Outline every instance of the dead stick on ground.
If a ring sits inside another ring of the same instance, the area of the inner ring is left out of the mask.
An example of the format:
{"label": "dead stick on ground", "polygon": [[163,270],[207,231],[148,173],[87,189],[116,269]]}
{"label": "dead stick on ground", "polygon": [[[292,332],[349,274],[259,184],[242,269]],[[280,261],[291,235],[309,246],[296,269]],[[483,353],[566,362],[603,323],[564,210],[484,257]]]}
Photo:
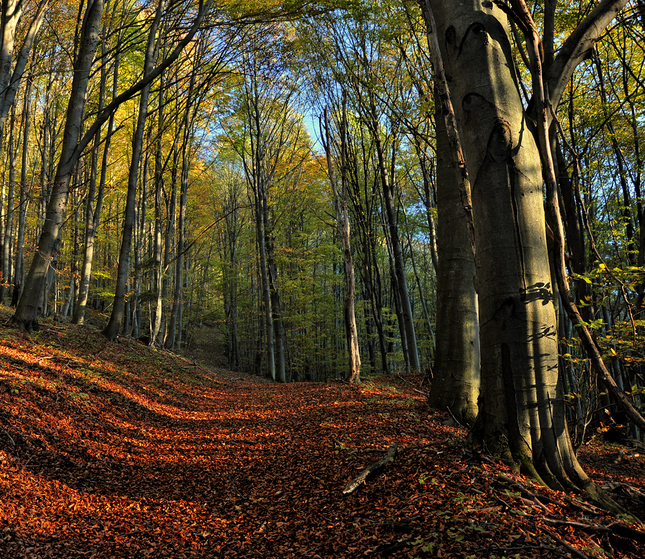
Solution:
{"label": "dead stick on ground", "polygon": [[349,494],[356,490],[361,484],[365,482],[368,476],[384,467],[389,462],[394,459],[398,447],[397,443],[393,443],[389,448],[385,456],[381,459],[362,471],[352,482],[347,485],[343,491],[343,494]]}

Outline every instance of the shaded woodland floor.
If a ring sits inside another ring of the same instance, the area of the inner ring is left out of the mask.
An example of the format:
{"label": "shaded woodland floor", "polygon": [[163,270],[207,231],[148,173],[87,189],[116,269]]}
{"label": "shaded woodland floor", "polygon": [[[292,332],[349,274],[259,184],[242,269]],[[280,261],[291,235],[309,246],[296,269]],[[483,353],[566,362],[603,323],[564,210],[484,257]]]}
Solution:
{"label": "shaded woodland floor", "polygon": [[[41,331],[29,336],[5,325],[0,327],[0,558],[132,558],[237,557],[260,558],[459,557],[467,558],[644,557],[645,539],[625,523],[572,496],[541,488],[482,453],[465,448],[463,429],[451,426],[448,416],[426,409],[419,377],[376,379],[357,389],[341,383],[276,385],[242,374],[209,369],[132,341],[107,342],[96,329],[46,322]],[[645,517],[645,462],[638,448],[605,444],[595,439],[581,449],[582,462],[597,482],[641,518]],[[341,491],[361,470],[382,457],[392,442],[399,443],[396,459],[349,496]],[[4,324],[10,315],[5,308],[0,316]]]}

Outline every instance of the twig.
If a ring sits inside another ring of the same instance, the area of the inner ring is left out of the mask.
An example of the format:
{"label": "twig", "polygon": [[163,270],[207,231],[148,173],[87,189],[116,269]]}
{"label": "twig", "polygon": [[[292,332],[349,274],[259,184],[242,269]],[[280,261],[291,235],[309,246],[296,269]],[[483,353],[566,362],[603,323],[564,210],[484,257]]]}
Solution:
{"label": "twig", "polygon": [[583,531],[590,532],[609,532],[610,530],[603,526],[599,526],[586,524],[572,521],[555,519],[547,517],[543,517],[543,520],[549,524],[566,526],[579,529]]}
{"label": "twig", "polygon": [[356,490],[361,484],[365,483],[368,476],[384,467],[389,461],[393,460],[398,447],[397,443],[393,443],[389,448],[385,456],[381,459],[362,471],[354,480],[347,485],[343,491],[343,494],[349,494]]}
{"label": "twig", "polygon": [[458,420],[450,408],[451,407],[448,407],[446,408],[453,421],[458,425],[463,428],[465,428],[465,426],[461,423]]}
{"label": "twig", "polygon": [[534,503],[544,511],[550,510],[540,501],[541,496],[535,494],[530,491],[519,483],[503,475],[499,475],[498,478],[499,481],[506,483],[520,490],[521,493],[530,497]]}
{"label": "twig", "polygon": [[15,440],[13,438],[9,432],[3,427],[2,429],[3,431],[9,439],[14,447],[16,446]]}

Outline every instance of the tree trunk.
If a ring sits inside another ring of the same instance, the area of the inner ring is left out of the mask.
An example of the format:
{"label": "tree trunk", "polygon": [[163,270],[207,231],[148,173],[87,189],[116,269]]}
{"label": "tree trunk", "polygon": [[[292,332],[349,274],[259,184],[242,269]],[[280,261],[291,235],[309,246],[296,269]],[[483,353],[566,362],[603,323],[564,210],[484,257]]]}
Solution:
{"label": "tree trunk", "polygon": [[75,153],[80,135],[85,105],[85,98],[92,65],[96,49],[103,10],[103,0],[91,0],[88,5],[83,19],[79,49],[74,64],[74,75],[67,113],[59,163],[47,208],[45,222],[18,305],[12,321],[29,331],[38,328],[38,306],[41,299],[48,269],[58,250],[60,234],[66,210],[70,182],[78,156]]}
{"label": "tree trunk", "polygon": [[14,293],[12,299],[17,300],[24,282],[24,253],[26,218],[27,212],[30,202],[32,185],[28,185],[28,157],[30,126],[31,81],[32,80],[28,80],[23,107],[23,122],[21,168],[20,193],[19,200],[17,243],[16,265],[14,281]]}
{"label": "tree trunk", "polygon": [[[114,121],[114,115],[112,115],[108,122],[101,164],[101,171],[99,182],[98,195],[96,191],[99,149],[102,143],[100,130],[96,135],[91,160],[90,178],[86,204],[86,216],[84,254],[79,283],[79,291],[77,303],[74,309],[72,323],[77,324],[83,324],[86,310],[90,287],[96,235],[99,224],[106,184],[108,163],[108,156],[111,144]],[[103,108],[105,103],[106,75],[106,67],[102,64],[99,91],[99,113]],[[114,63],[112,83],[113,97],[117,94],[119,70],[119,57],[117,56]],[[107,53],[107,44],[103,41],[102,48],[103,58]],[[116,50],[120,51],[122,32],[118,38]]]}
{"label": "tree trunk", "polygon": [[436,337],[436,356],[428,403],[431,407],[442,410],[448,409],[463,424],[472,425],[477,415],[477,403],[480,385],[480,354],[477,294],[475,290],[475,264],[464,210],[457,182],[457,170],[452,163],[446,133],[446,126],[442,114],[437,114],[436,122],[437,136],[437,196],[438,224],[437,247],[438,251]]}
{"label": "tree trunk", "polygon": [[49,0],[41,0],[35,10],[34,15],[15,61],[14,56],[16,32],[23,14],[24,0],[5,0],[0,8],[0,114],[0,138],[1,138],[10,110],[14,103],[16,94],[28,61],[30,52],[36,36],[42,25]]}
{"label": "tree trunk", "polygon": [[160,336],[163,312],[163,282],[164,270],[162,256],[163,250],[162,227],[162,208],[163,176],[164,167],[163,162],[163,141],[165,106],[165,84],[164,73],[160,77],[157,136],[155,144],[155,159],[154,182],[155,194],[154,201],[155,215],[154,219],[153,260],[154,264],[153,279],[153,288],[155,296],[154,310],[151,314],[151,326],[150,345],[161,344]]}
{"label": "tree trunk", "polygon": [[[555,178],[548,137],[548,116],[541,64],[535,62],[538,56],[537,31],[523,0],[513,1],[515,12],[523,21],[532,60],[539,149],[525,117],[516,82],[505,13],[489,2],[475,2],[466,6],[438,0],[429,0],[438,21],[436,32],[444,53],[451,94],[459,123],[466,161],[472,181],[472,199],[477,261],[477,286],[479,295],[482,351],[482,388],[478,420],[472,434],[495,452],[522,466],[526,472],[551,486],[576,488],[607,504],[578,464],[570,442],[565,418],[561,378],[558,372],[556,322],[546,237],[542,184],[542,166],[545,162],[548,202],[558,226],[556,237],[558,254],[563,255],[561,227],[554,190]],[[556,104],[568,71],[572,71],[578,49],[567,39],[560,53],[571,51],[571,60],[556,59],[552,68],[559,68],[560,78],[553,80]],[[594,10],[590,16],[597,18],[595,26],[585,19],[572,35],[575,44],[582,44],[601,28],[598,24],[605,12]],[[558,280],[566,304],[569,294],[558,271]],[[563,268],[563,258],[556,256],[558,267]],[[617,7],[609,0],[605,4]]]}
{"label": "tree trunk", "polygon": [[322,136],[324,140],[329,178],[334,198],[338,234],[341,240],[345,267],[345,279],[346,287],[344,299],[344,313],[349,363],[348,379],[351,384],[359,384],[361,364],[355,308],[355,296],[356,292],[354,263],[351,246],[351,235],[347,194],[346,160],[347,156],[347,147],[346,130],[347,126],[346,109],[346,96],[343,96],[343,100],[340,132],[341,154],[340,160],[341,176],[341,187],[340,192],[337,186],[336,175],[333,161],[329,120],[325,111],[324,133]]}
{"label": "tree trunk", "polygon": [[371,99],[370,107],[372,119],[370,125],[374,138],[377,156],[378,172],[382,189],[386,220],[390,240],[393,264],[393,273],[396,292],[400,305],[401,319],[403,323],[401,338],[407,349],[407,360],[411,369],[416,372],[420,371],[420,365],[413,312],[407,283],[405,262],[398,229],[398,220],[394,192],[395,185],[388,175],[385,162],[385,155],[381,140],[375,104]]}
{"label": "tree trunk", "polygon": [[478,419],[472,435],[486,443],[493,452],[523,466],[527,472],[554,486],[577,484],[581,473],[568,437],[557,357],[558,353],[553,294],[546,239],[540,155],[533,136],[529,133],[516,83],[505,14],[491,3],[477,2],[456,5],[444,0],[430,0],[438,25],[436,32],[441,46],[471,182],[477,261],[476,282],[480,305],[481,361],[482,380]]}
{"label": "tree trunk", "polygon": [[[179,213],[177,225],[177,255],[175,261],[175,275],[173,301],[168,332],[168,337],[165,346],[176,352],[180,350],[181,331],[182,327],[181,310],[183,295],[183,276],[185,241],[186,207],[187,203],[188,175],[188,155],[190,139],[190,124],[187,113],[184,124],[184,143],[182,147],[182,166],[180,182],[180,192]],[[188,113],[189,109],[187,106],[186,111]]]}
{"label": "tree trunk", "polygon": [[5,179],[8,184],[7,197],[6,216],[4,230],[2,257],[3,272],[2,275],[3,286],[0,288],[3,295],[9,293],[9,287],[14,281],[13,251],[14,229],[15,205],[15,160],[14,139],[15,119],[13,111],[11,114],[7,156],[8,177],[5,173]]}
{"label": "tree trunk", "polygon": [[[140,161],[143,149],[145,126],[148,114],[148,105],[150,93],[150,83],[142,89],[140,100],[137,123],[132,142],[132,156],[128,180],[128,187],[121,246],[120,250],[114,301],[110,319],[103,332],[108,339],[115,341],[124,318],[126,292],[130,268],[130,254],[132,247],[132,240],[136,209],[136,196]],[[159,0],[155,17],[149,32],[144,64],[144,77],[152,73],[157,51],[157,32],[165,6],[166,0]]]}

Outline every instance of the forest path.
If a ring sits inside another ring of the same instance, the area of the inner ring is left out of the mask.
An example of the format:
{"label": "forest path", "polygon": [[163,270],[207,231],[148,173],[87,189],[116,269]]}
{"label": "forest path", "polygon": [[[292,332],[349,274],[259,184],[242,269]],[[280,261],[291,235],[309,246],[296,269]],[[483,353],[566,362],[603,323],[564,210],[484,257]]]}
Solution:
{"label": "forest path", "polygon": [[[616,557],[641,557],[640,548],[624,538],[582,531],[562,522],[607,525],[616,520],[587,505],[570,504],[564,495],[539,488],[486,457],[464,447],[464,430],[449,426],[446,415],[428,411],[418,388],[419,377],[383,378],[355,388],[341,383],[274,385],[225,370],[212,371],[130,341],[108,342],[93,330],[64,324],[45,324],[42,332],[29,336],[10,328],[0,328],[0,558],[153,557],[346,558],[363,557],[569,557],[571,552],[544,529],[590,557],[601,557],[612,548]],[[645,495],[642,459],[620,448],[592,446],[598,477]],[[341,491],[363,468],[380,459],[394,441],[400,446],[395,461],[349,496]],[[544,497],[541,505],[498,478],[501,473]]]}

